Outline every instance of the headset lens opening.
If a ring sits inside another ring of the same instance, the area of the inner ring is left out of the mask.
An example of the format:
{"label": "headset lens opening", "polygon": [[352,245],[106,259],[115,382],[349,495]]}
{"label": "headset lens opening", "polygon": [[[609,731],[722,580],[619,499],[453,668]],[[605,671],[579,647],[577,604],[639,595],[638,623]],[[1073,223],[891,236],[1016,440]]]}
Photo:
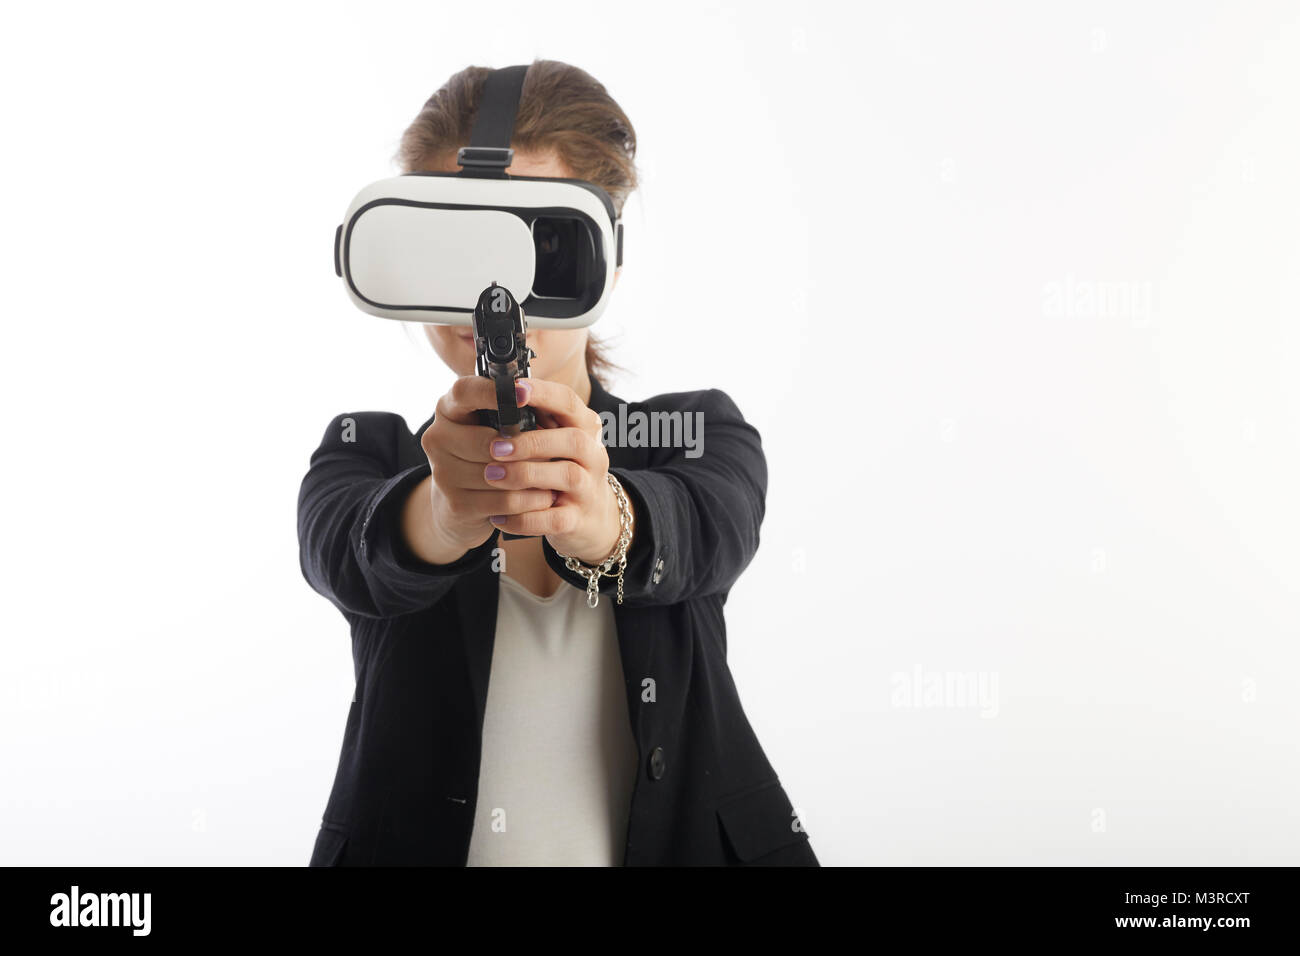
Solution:
{"label": "headset lens opening", "polygon": [[577,299],[581,293],[579,260],[581,245],[587,241],[586,230],[578,219],[539,217],[532,222],[532,231],[536,253],[536,267],[532,293],[537,297]]}

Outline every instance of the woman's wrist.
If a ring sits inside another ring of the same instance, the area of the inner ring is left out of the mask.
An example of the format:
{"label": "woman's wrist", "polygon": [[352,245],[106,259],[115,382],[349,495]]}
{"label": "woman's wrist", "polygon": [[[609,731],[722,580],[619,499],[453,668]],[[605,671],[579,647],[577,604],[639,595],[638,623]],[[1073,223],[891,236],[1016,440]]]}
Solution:
{"label": "woman's wrist", "polygon": [[446,541],[439,532],[434,516],[432,497],[433,493],[432,476],[427,476],[414,486],[403,508],[401,525],[404,541],[409,551],[420,560],[428,564],[437,565],[451,564],[463,556],[471,548],[462,544]]}
{"label": "woman's wrist", "polygon": [[632,505],[621,484],[612,473],[606,473],[606,481],[613,491],[618,511],[619,530],[617,542],[608,554],[598,558],[582,558],[583,549],[575,548],[573,553],[567,554],[553,543],[557,554],[563,559],[566,568],[584,578],[587,583],[587,602],[589,607],[596,608],[599,602],[600,577],[612,576],[617,578],[617,603],[621,605],[624,600],[624,574],[628,563],[627,552],[630,547],[634,530],[633,523]]}
{"label": "woman's wrist", "polygon": [[[602,525],[605,530],[601,539],[604,546],[597,545],[588,550],[574,553],[574,557],[586,564],[599,565],[615,553],[619,545],[623,531],[618,496],[611,486],[611,493],[607,496],[604,520]],[[629,527],[633,526],[635,516],[630,497],[625,496]]]}

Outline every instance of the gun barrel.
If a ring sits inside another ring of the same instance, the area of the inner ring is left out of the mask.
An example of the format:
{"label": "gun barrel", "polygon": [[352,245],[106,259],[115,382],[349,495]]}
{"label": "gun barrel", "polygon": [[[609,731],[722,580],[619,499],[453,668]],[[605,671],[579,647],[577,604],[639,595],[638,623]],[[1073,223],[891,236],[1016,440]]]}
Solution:
{"label": "gun barrel", "polygon": [[529,375],[529,360],[533,355],[526,342],[527,325],[523,310],[508,289],[493,282],[480,296],[472,317],[476,355],[476,373],[494,380],[497,399],[497,410],[480,410],[480,421],[509,435],[536,428],[535,416],[531,408],[518,408],[514,395],[514,380]]}

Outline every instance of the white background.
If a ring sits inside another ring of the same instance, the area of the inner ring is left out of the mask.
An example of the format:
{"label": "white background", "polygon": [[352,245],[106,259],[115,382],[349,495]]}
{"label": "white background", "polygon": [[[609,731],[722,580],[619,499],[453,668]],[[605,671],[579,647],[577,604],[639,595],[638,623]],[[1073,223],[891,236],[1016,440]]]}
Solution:
{"label": "white background", "polygon": [[[394,173],[397,139],[428,96],[457,69],[553,58],[578,64],[603,82],[635,123],[644,183],[627,208],[626,266],[610,310],[596,327],[634,373],[611,383],[621,398],[712,386],[726,390],[761,432],[771,474],[762,548],[727,602],[730,660],[748,715],[826,864],[1300,864],[1299,431],[1300,17],[1287,4],[392,3],[28,4],[7,9],[0,45],[3,120],[4,434],[3,669],[0,691],[0,863],[305,865],[332,780],[353,684],[347,624],[299,575],[294,502],[309,457],[335,413],[385,408],[419,425],[452,377],[410,328],[353,309],[331,267],[333,229],[360,187]],[[997,695],[979,706],[908,706],[900,691],[919,678],[982,675]],[[1101,309],[1096,293],[1133,292],[1133,308]]]}

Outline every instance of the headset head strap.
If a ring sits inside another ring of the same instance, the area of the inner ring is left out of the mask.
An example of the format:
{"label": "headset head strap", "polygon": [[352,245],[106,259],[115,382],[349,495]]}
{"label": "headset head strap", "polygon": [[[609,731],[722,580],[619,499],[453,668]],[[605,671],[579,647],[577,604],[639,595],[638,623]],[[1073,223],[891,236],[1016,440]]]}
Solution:
{"label": "headset head strap", "polygon": [[462,168],[460,175],[484,178],[505,178],[507,169],[513,160],[513,151],[510,144],[524,80],[529,66],[525,64],[495,69],[485,78],[468,146],[459,149],[457,161]]}

